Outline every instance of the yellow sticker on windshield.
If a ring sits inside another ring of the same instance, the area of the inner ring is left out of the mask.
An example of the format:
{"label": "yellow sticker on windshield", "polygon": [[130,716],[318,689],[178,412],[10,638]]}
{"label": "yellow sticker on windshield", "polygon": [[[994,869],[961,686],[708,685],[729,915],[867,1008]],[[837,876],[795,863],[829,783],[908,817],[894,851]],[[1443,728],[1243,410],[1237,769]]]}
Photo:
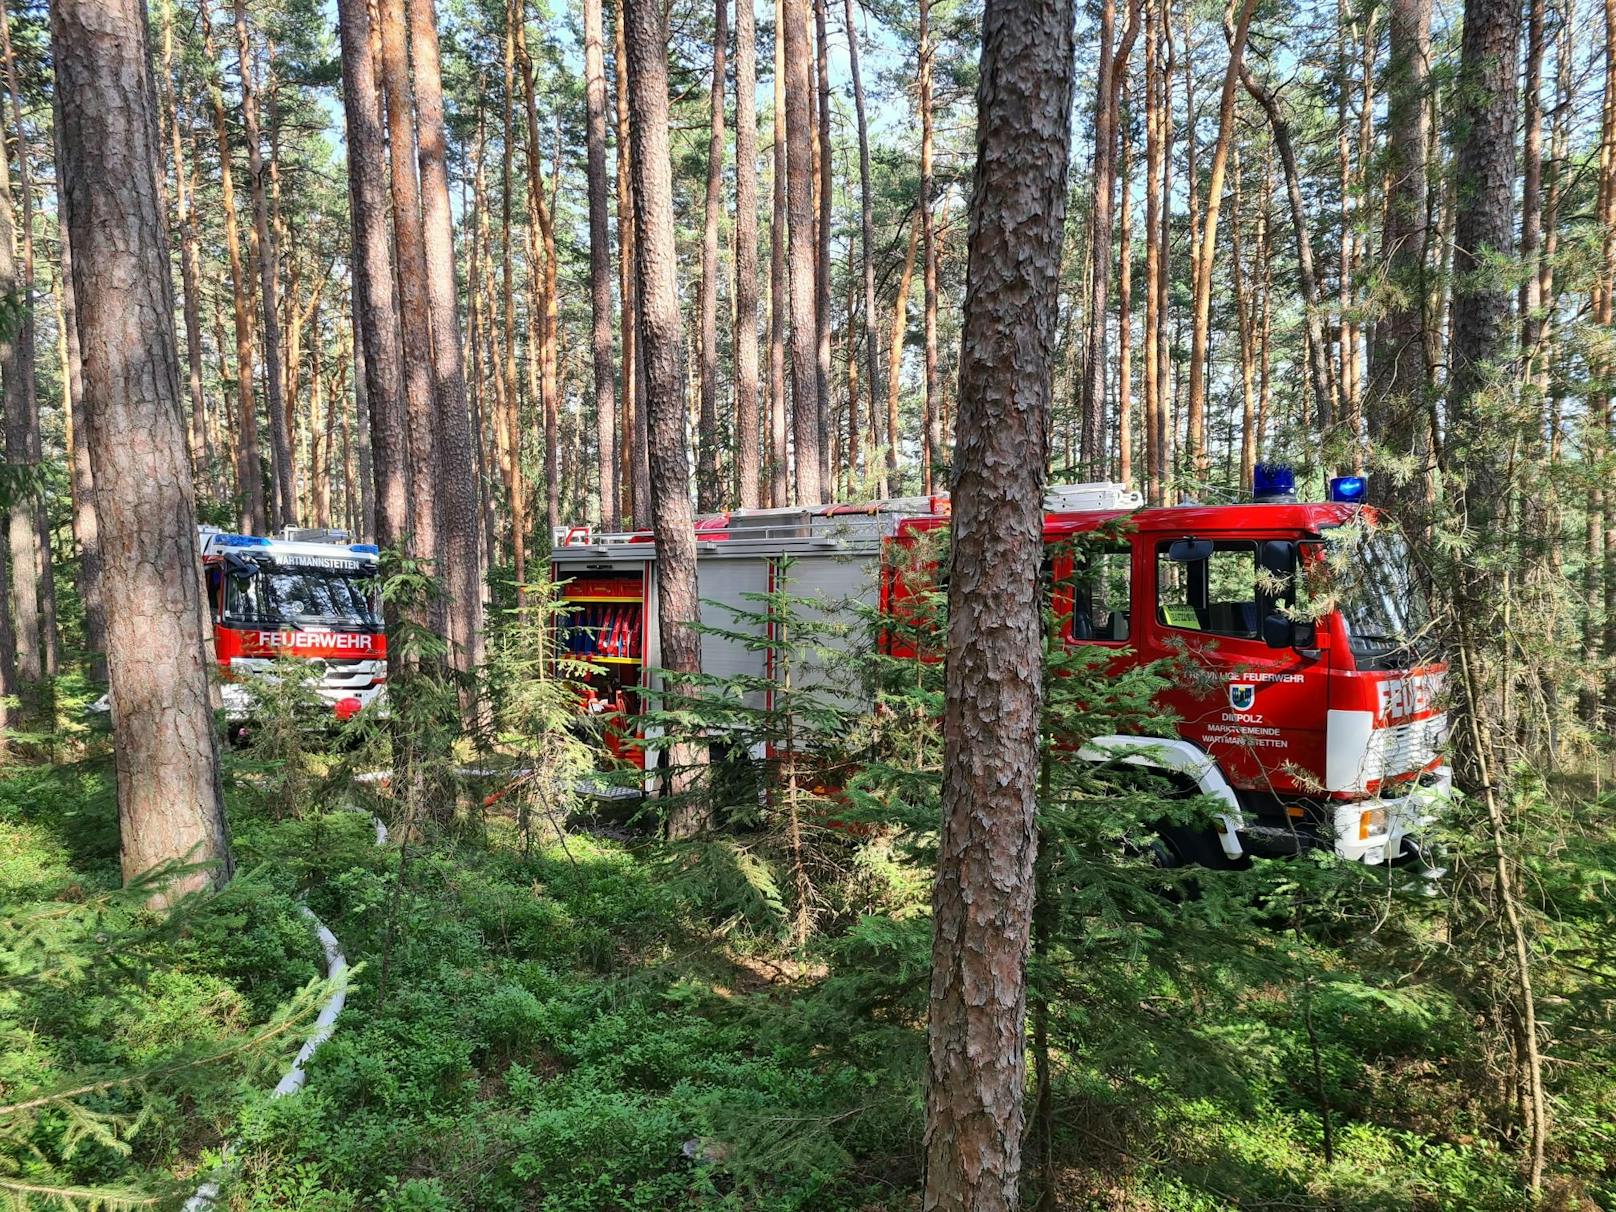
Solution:
{"label": "yellow sticker on windshield", "polygon": [[1200,630],[1200,622],[1194,606],[1186,604],[1164,604],[1161,608],[1164,622],[1169,626],[1186,629]]}

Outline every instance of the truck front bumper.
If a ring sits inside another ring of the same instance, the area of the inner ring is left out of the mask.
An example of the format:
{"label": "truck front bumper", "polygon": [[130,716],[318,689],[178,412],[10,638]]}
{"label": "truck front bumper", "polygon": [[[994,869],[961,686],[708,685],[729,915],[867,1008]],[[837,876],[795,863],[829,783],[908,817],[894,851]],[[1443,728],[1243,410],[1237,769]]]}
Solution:
{"label": "truck front bumper", "polygon": [[1425,862],[1426,849],[1420,844],[1421,835],[1439,816],[1452,796],[1451,767],[1441,766],[1430,772],[1401,796],[1358,800],[1337,805],[1334,814],[1334,847],[1338,857],[1373,865],[1404,862]]}

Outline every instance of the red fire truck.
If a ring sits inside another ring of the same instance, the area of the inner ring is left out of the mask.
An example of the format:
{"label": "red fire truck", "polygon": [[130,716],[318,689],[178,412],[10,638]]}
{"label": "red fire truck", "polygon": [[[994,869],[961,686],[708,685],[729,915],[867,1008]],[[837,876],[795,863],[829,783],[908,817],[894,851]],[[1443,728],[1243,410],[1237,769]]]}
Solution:
{"label": "red fire truck", "polygon": [[350,542],[342,531],[288,529],[281,538],[226,533],[211,527],[200,527],[199,541],[217,657],[223,679],[222,698],[227,715],[238,721],[250,715],[251,698],[240,677],[269,671],[277,660],[292,658],[307,664],[311,688],[339,719],[347,719],[381,697],[386,681],[386,640],[379,606],[377,546]]}
{"label": "red fire truck", "polygon": [[[1334,481],[1329,503],[1298,503],[1282,475],[1253,503],[1143,508],[1139,494],[1115,483],[1054,487],[1046,503],[1046,591],[1066,644],[1104,649],[1117,667],[1168,660],[1176,681],[1160,698],[1180,719],[1174,736],[1096,736],[1073,759],[1122,762],[1155,769],[1183,788],[1218,801],[1221,810],[1174,857],[1207,864],[1328,845],[1344,858],[1369,863],[1422,860],[1419,837],[1449,793],[1450,777],[1442,758],[1448,727],[1443,688],[1446,667],[1431,643],[1431,621],[1403,538],[1361,502],[1363,480]],[[791,592],[827,617],[847,617],[853,601],[902,619],[918,561],[937,562],[920,540],[949,522],[946,496],[818,507],[738,511],[697,521],[698,575],[705,622],[737,632],[735,609],[756,611],[755,598],[789,576]],[[595,665],[592,706],[633,711],[658,662],[655,546],[648,533],[596,534],[575,527],[553,552],[553,570],[572,609],[568,655]],[[702,660],[707,674],[773,674],[766,635],[750,643],[706,634]],[[797,686],[822,674],[811,657],[792,675]],[[647,766],[658,760],[654,747],[643,750]]]}

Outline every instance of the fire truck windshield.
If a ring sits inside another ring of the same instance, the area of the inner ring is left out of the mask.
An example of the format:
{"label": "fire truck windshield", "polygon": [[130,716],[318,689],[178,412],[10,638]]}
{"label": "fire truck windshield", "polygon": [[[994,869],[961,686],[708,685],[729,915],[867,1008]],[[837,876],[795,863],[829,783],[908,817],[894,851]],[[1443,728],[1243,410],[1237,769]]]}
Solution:
{"label": "fire truck windshield", "polygon": [[381,626],[372,596],[376,578],[332,571],[279,567],[263,567],[249,577],[226,576],[225,622],[260,626],[266,624],[286,626],[315,625],[341,629],[375,629]]}
{"label": "fire truck windshield", "polygon": [[1321,557],[1310,564],[1305,579],[1310,608],[1317,614],[1332,608],[1340,611],[1346,623],[1351,649],[1360,670],[1406,669],[1435,656],[1434,619],[1422,586],[1415,574],[1412,556],[1406,538],[1392,526],[1369,528],[1357,525],[1326,530]]}

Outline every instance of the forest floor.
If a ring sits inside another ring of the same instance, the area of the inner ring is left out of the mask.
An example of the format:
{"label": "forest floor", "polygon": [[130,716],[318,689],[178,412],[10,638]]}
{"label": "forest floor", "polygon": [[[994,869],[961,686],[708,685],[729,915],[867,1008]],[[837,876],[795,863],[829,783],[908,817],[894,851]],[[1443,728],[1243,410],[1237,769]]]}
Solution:
{"label": "forest floor", "polygon": [[[233,1137],[240,1166],[224,1197],[230,1209],[905,1209],[917,1207],[929,932],[925,878],[872,838],[843,843],[879,893],[837,907],[834,926],[797,951],[747,903],[746,837],[676,848],[622,829],[524,838],[513,820],[492,814],[413,842],[401,883],[398,845],[377,848],[366,816],[327,802],[316,776],[294,810],[263,792],[271,775],[236,754],[226,780],[238,875],[225,891],[182,913],[178,931],[155,933],[141,910],[112,902],[49,979],[0,985],[0,1102],[14,1101],[107,1066],[157,1073],[141,1090],[111,1090],[94,1107],[109,1116],[140,1114],[126,1155],[91,1133],[63,1164],[78,1183],[185,1191]],[[1114,951],[1115,967],[1085,975],[1050,1012],[1055,1025],[1053,1165],[1059,1208],[1184,1210],[1231,1208],[1524,1209],[1514,1158],[1485,1106],[1483,1025],[1414,980],[1399,988],[1350,927],[1307,940],[1308,983],[1257,977],[1286,933],[1284,922],[1240,923],[1204,906],[1172,906],[1206,960],[1193,978],[1151,958],[1149,930]],[[7,916],[94,903],[120,881],[110,763],[94,755],[51,766],[12,766],[0,781],[0,900]],[[320,951],[296,905],[300,896],[333,928],[356,967],[346,1009],[296,1097],[266,1096],[299,1037],[291,1033],[253,1061],[161,1076],[187,1050],[247,1037],[319,973]],[[1610,1134],[1583,1130],[1557,1154],[1556,1207],[1616,1206]],[[27,1144],[60,1155],[70,1120],[45,1116]],[[73,963],[123,931],[140,940],[107,963]],[[0,1137],[14,1166],[28,1174],[27,1150]],[[1594,1122],[1610,1109],[1594,1097],[1575,1118]],[[1324,1106],[1330,1116],[1332,1161],[1324,1160]],[[1220,930],[1231,942],[1228,962],[1213,953]]]}

